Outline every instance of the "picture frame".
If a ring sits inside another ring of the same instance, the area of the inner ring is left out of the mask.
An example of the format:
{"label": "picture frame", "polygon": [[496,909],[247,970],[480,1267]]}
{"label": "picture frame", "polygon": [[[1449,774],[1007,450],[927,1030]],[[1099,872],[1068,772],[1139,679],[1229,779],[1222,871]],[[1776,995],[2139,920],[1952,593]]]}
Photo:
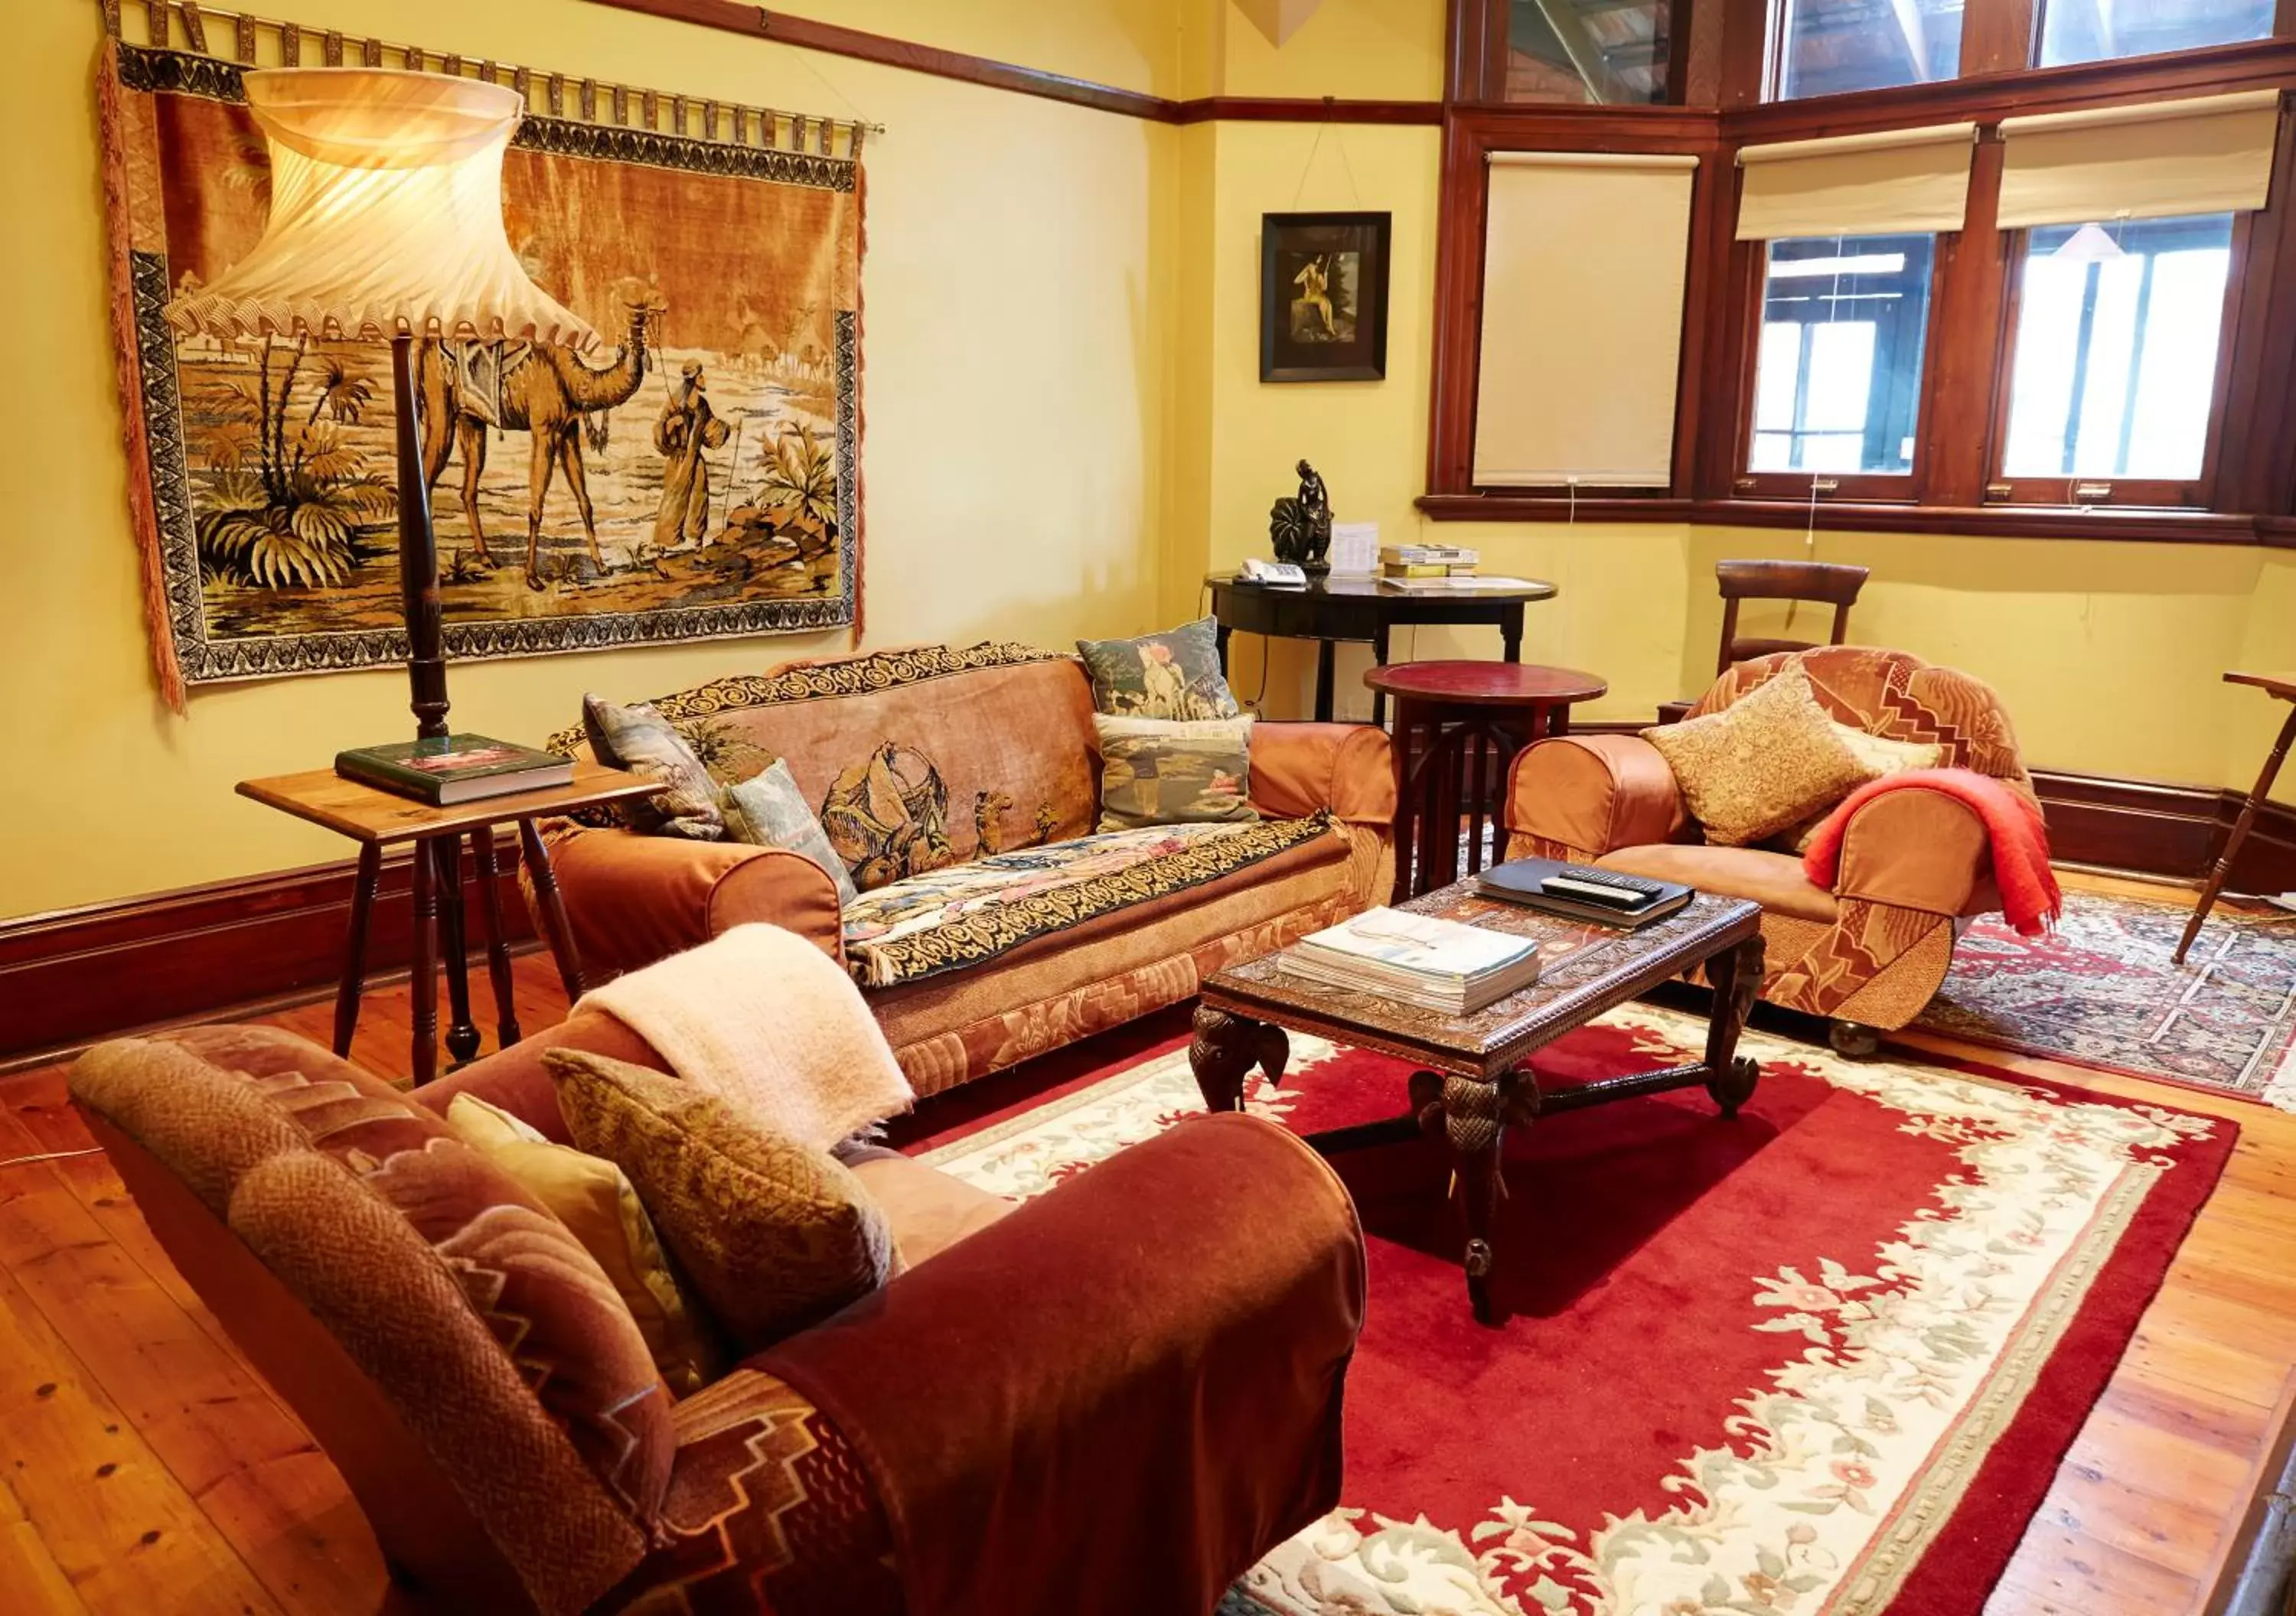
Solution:
{"label": "picture frame", "polygon": [[1264,213],[1261,237],[1260,376],[1262,382],[1378,381],[1385,378],[1391,212]]}

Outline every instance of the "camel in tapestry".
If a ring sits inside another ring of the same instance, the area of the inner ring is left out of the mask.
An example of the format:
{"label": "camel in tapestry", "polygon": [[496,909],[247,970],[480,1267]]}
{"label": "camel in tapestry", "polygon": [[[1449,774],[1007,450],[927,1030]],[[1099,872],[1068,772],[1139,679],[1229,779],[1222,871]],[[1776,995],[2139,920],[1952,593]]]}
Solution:
{"label": "camel in tapestry", "polygon": [[647,372],[648,331],[666,306],[659,296],[634,290],[623,298],[629,311],[628,336],[608,365],[595,369],[569,348],[545,344],[422,341],[417,347],[425,488],[435,490],[451,451],[459,451],[463,466],[461,500],[479,564],[493,567],[477,502],[490,426],[531,434],[525,581],[530,588],[542,589],[538,546],[545,501],[554,477],[562,473],[576,504],[593,565],[601,575],[607,570],[597,536],[582,451],[586,435],[593,451],[603,451],[610,412],[636,395]]}

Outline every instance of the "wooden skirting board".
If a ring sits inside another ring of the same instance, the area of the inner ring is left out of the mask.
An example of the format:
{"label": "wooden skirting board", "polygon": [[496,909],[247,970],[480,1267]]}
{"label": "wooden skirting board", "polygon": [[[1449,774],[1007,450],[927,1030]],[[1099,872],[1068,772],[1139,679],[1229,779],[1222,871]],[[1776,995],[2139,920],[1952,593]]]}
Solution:
{"label": "wooden skirting board", "polygon": [[[342,861],[0,921],[0,1070],[37,1063],[104,1037],[144,1028],[278,1006],[332,990],[347,932],[353,866]],[[2234,792],[2038,771],[2033,776],[2048,813],[2054,851],[2061,861],[2177,878],[2199,878],[2218,853],[2243,799]],[[2296,888],[2296,808],[2272,803],[2260,816],[2229,883],[2234,891],[2273,893]],[[386,861],[370,958],[376,976],[405,970],[411,952],[408,863],[403,853]],[[503,904],[506,929],[521,944],[534,935],[525,905],[512,898]],[[515,869],[515,855],[504,849],[504,869]],[[1587,730],[1631,727],[1587,724]]]}

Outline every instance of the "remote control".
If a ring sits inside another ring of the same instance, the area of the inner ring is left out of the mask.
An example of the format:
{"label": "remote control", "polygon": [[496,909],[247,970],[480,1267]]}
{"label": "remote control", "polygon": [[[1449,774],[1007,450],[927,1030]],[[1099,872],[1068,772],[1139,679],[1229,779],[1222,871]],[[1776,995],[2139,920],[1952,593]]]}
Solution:
{"label": "remote control", "polygon": [[1657,883],[1612,871],[1570,866],[1542,881],[1541,891],[1622,910],[1636,909],[1660,896],[1664,889]]}

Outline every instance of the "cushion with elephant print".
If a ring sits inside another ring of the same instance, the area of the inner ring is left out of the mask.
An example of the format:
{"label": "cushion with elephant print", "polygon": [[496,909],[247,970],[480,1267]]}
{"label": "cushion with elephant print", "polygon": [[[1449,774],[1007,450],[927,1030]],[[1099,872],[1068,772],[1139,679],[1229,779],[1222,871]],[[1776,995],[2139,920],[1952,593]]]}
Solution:
{"label": "cushion with elephant print", "polygon": [[1131,640],[1078,641],[1078,649],[1091,676],[1095,708],[1103,714],[1175,721],[1192,721],[1234,718],[1242,712],[1221,672],[1214,619],[1208,616],[1174,629]]}

